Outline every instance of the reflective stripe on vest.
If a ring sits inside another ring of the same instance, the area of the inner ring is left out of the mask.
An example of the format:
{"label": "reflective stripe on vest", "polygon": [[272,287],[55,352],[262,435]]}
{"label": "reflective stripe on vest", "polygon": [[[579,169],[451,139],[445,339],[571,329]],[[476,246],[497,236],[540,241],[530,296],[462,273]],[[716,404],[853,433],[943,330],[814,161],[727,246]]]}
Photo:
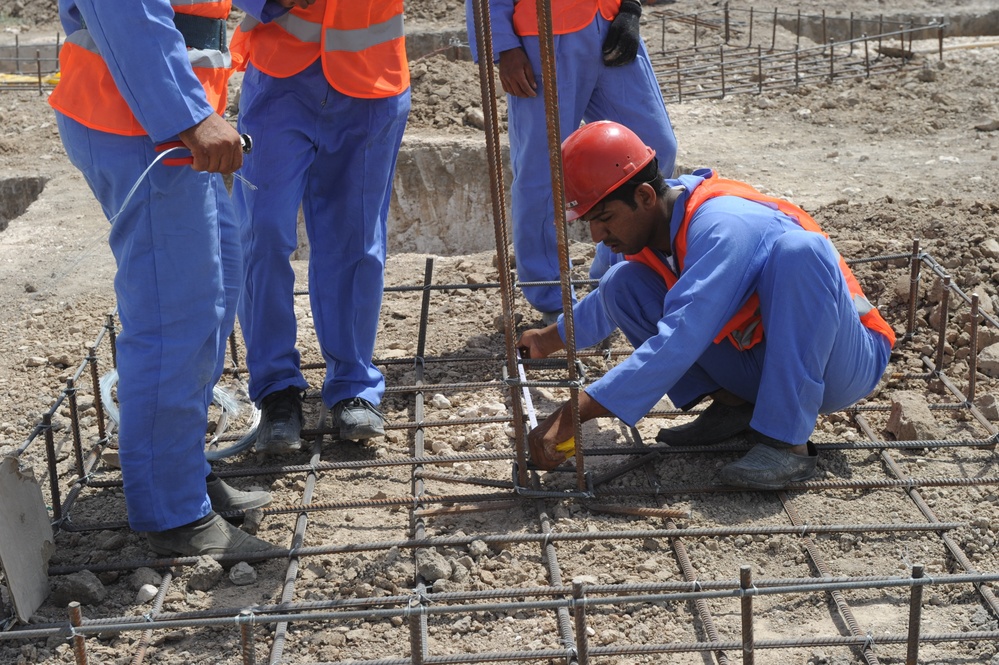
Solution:
{"label": "reflective stripe on vest", "polygon": [[[115,82],[89,31],[83,28],[68,36],[60,54],[61,79],[49,99],[50,106],[90,128],[118,135],[139,136],[147,134],[119,92]],[[186,49],[193,72],[204,87],[208,103],[221,115],[226,105],[227,89],[231,66],[229,54],[214,50]],[[186,14],[215,19],[226,19],[231,5],[230,0],[178,0],[172,4],[176,14]]]}
{"label": "reflective stripe on vest", "polygon": [[338,0],[320,1],[306,9],[296,9],[266,24],[248,17],[241,22],[230,45],[238,68],[245,68],[246,62],[252,62],[257,69],[271,76],[285,78],[300,72],[322,56],[324,73],[331,86],[349,96],[361,98],[383,98],[398,95],[409,87],[410,79],[405,47],[403,8],[401,1],[341,4]]}
{"label": "reflective stripe on vest", "polygon": [[[828,237],[810,215],[799,207],[787,201],[765,195],[745,183],[712,176],[701,183],[690,193],[685,208],[683,219],[674,239],[674,258],[678,270],[682,273],[687,246],[686,242],[689,224],[696,210],[706,201],[717,196],[734,196],[752,201],[770,204],[786,215],[792,218],[805,230],[818,233]],[[748,349],[762,341],[764,334],[759,306],[759,297],[755,292],[721,330],[713,341],[717,344],[726,338],[739,350]],[[846,281],[861,322],[865,327],[882,335],[894,346],[896,338],[893,330],[864,295],[859,283],[841,255],[838,266]],[[663,263],[651,248],[646,247],[638,254],[625,256],[629,260],[639,261],[653,269],[664,279],[669,289],[678,281],[677,275]]]}
{"label": "reflective stripe on vest", "polygon": [[[568,34],[582,29],[592,21],[598,10],[606,20],[611,21],[617,16],[621,0],[553,0],[551,9],[553,34]],[[514,8],[513,19],[515,33],[520,36],[539,35],[536,0],[517,0]]]}

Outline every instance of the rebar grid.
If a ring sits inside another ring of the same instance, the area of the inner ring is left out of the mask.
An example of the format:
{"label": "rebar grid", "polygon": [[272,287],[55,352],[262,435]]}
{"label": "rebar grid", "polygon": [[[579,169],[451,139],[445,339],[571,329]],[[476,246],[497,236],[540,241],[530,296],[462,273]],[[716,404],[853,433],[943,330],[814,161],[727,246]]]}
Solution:
{"label": "rebar grid", "polygon": [[[687,14],[667,9],[646,11],[646,20],[659,23],[659,42],[649,42],[650,57],[666,103],[680,103],[686,99],[718,99],[737,94],[757,94],[798,88],[804,85],[897,72],[916,58],[911,46],[914,39],[937,39],[937,56],[942,60],[945,23],[941,21],[922,22],[856,18],[852,12],[849,17],[805,16],[782,13],[775,9],[772,14],[746,9],[729,8],[727,3],[721,8]],[[678,33],[667,36],[667,27]]]}
{"label": "rebar grid", "polygon": [[[879,635],[875,645],[855,620],[847,620],[849,635],[733,643],[718,636],[709,602],[734,598],[744,610],[746,640],[758,609],[746,600],[752,595],[816,592],[831,594],[840,613],[850,617],[849,606],[839,594],[847,590],[909,587],[913,595],[925,585],[968,584],[980,590],[983,605],[999,615],[999,607],[988,585],[997,582],[996,574],[978,572],[950,533],[964,524],[939,521],[928,508],[920,507],[929,522],[896,524],[807,524],[790,514],[790,525],[706,528],[674,521],[692,519],[689,512],[671,508],[665,497],[686,494],[736,491],[727,487],[662,485],[648,463],[639,465],[648,487],[622,488],[608,485],[626,472],[603,468],[600,477],[589,478],[587,492],[547,488],[532,471],[530,486],[520,485],[516,471],[508,481],[428,470],[464,461],[501,460],[516,467],[513,454],[501,452],[435,456],[417,444],[430,427],[470,428],[479,422],[425,421],[421,405],[426,392],[461,392],[465,383],[433,384],[418,371],[416,382],[407,389],[416,406],[412,422],[390,424],[412,434],[411,455],[356,461],[323,459],[328,427],[310,429],[314,455],[308,465],[250,466],[220,473],[223,477],[309,474],[301,504],[265,508],[264,516],[299,515],[291,548],[272,551],[268,556],[287,561],[282,602],[272,606],[238,607],[183,613],[161,612],[170,577],[161,586],[154,610],[146,615],[77,620],[13,629],[0,635],[0,639],[32,639],[62,634],[72,639],[78,658],[86,658],[86,637],[106,631],[142,631],[134,656],[136,664],[143,662],[145,648],[155,631],[181,627],[233,626],[240,636],[245,663],[260,657],[253,647],[252,625],[274,625],[269,663],[284,662],[292,635],[285,630],[290,621],[333,625],[358,619],[389,621],[396,616],[408,622],[418,652],[366,662],[475,662],[554,658],[582,662],[599,655],[708,652],[720,663],[730,662],[738,649],[746,663],[761,649],[786,649],[820,645],[856,649],[869,663],[877,662],[876,645],[905,644],[908,651],[918,653],[919,643],[990,639],[991,633],[931,633],[911,627],[905,635]],[[463,548],[476,541],[499,544],[532,544],[542,548],[552,586],[535,590],[512,588],[483,592],[437,594],[414,578],[415,595],[336,601],[326,604],[293,600],[302,559],[347,552]],[[482,533],[460,537],[420,537],[423,528],[413,530],[408,539],[304,546],[309,514],[353,508],[408,509],[414,526],[456,510],[494,511],[534,504],[539,518],[539,533]],[[834,576],[821,562],[813,536],[880,533],[934,533],[966,572],[960,575],[918,577],[914,567],[911,578]],[[440,655],[430,651],[426,637],[426,618],[438,615],[510,611],[553,611],[559,616],[560,649]],[[752,586],[733,580],[701,579],[683,542],[709,538],[780,534],[800,539],[813,557],[819,578],[768,581],[752,575]],[[562,584],[557,555],[562,544],[653,538],[671,542],[685,583],[637,585]],[[647,604],[661,602],[689,603],[705,633],[701,642],[592,646],[583,638],[594,611],[607,605]],[[114,429],[109,421],[100,440],[83,443],[78,422],[65,429],[74,450],[64,469],[49,461],[55,529],[72,533],[125,528],[125,521],[91,522],[72,520],[72,508],[86,492],[120,486],[120,475],[100,467],[100,454]],[[406,465],[411,468],[413,495],[366,500],[312,502],[312,491],[330,471]],[[796,484],[780,494],[791,512],[790,492],[847,489],[897,489],[913,497],[920,487],[999,485],[997,476],[919,478],[892,471],[888,479],[820,480]],[[88,370],[96,378],[115,332],[115,320],[110,316],[87,355],[19,452],[43,438],[49,451],[55,451],[53,416],[80,400]],[[593,514],[663,518],[666,529],[603,530],[592,533],[561,533],[553,529],[547,502],[537,498],[579,502]],[[996,426],[985,419],[981,438],[935,441],[884,441],[876,437],[865,416],[886,410],[884,406],[868,405],[847,411],[870,441],[821,444],[829,450],[876,449],[887,459],[891,449],[990,447],[997,442]],[[946,284],[945,292],[957,301],[944,318],[950,326],[970,312],[973,326],[996,326],[993,319],[976,308],[977,296],[965,294],[916,243],[912,253],[866,258],[856,262],[912,263]],[[52,576],[88,569],[94,572],[192,564],[197,558],[185,558],[51,566]],[[634,447],[583,449],[584,456],[639,454],[652,459],[703,452],[696,449],[646,447],[633,429]],[[946,408],[970,411],[974,407],[934,359],[924,358],[926,374],[897,373],[918,381],[940,380],[954,397]],[[491,494],[430,493],[427,483],[483,485],[497,490]],[[518,378],[488,384],[530,397],[525,363],[518,363]],[[418,336],[425,341],[433,307],[424,306]],[[637,506],[606,502],[635,496],[649,497],[653,503]],[[442,290],[420,289],[421,298],[446,297]],[[722,445],[711,453],[745,450],[745,445]],[[537,417],[529,400],[524,409],[525,421]],[[73,420],[80,419],[77,405],[67,410]],[[59,486],[68,476],[73,479],[64,493]],[[941,325],[934,335],[947,335],[947,325]],[[417,357],[429,359],[421,343]],[[101,392],[92,386],[96,407]],[[915,270],[917,289],[922,270]]]}

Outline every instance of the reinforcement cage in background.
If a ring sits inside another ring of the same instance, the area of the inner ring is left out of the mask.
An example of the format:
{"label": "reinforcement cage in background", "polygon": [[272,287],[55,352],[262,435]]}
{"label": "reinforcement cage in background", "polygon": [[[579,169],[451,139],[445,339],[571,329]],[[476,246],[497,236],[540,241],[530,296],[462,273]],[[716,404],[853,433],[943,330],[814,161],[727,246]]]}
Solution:
{"label": "reinforcement cage in background", "polygon": [[[395,298],[420,297],[421,309],[415,357],[375,360],[381,366],[405,365],[416,369],[413,385],[388,385],[388,394],[409,395],[413,420],[387,423],[387,429],[407,432],[410,455],[355,461],[337,458],[339,447],[325,445],[336,432],[326,427],[324,410],[317,428],[302,433],[313,442],[310,463],[267,467],[243,462],[219,473],[227,477],[306,477],[299,501],[262,510],[273,519],[297,515],[290,547],[263,553],[261,557],[285,561],[284,592],[280,603],[175,612],[163,611],[164,601],[181,579],[176,567],[196,564],[197,558],[63,562],[49,568],[52,577],[88,570],[96,574],[150,567],[166,571],[151,607],[139,606],[135,614],[87,618],[79,603],[71,603],[65,620],[5,626],[0,642],[63,638],[72,644],[77,664],[91,662],[92,640],[113,634],[134,634],[131,663],[138,665],[161,633],[181,628],[209,631],[220,642],[227,629],[240,646],[241,663],[253,665],[264,651],[270,664],[315,662],[285,652],[312,633],[362,620],[395,631],[395,653],[371,660],[345,658],[327,662],[375,665],[533,661],[554,660],[584,664],[599,656],[698,653],[719,663],[754,663],[755,651],[815,647],[847,649],[872,664],[889,648],[905,649],[909,662],[916,663],[921,646],[940,642],[963,643],[999,639],[999,630],[940,632],[921,618],[925,589],[966,587],[991,616],[999,617],[999,601],[989,586],[999,581],[999,571],[980,571],[952,533],[964,524],[940,520],[920,492],[934,488],[995,486],[999,478],[978,475],[913,477],[900,466],[894,451],[954,448],[995,449],[999,429],[975,407],[979,326],[999,330],[999,321],[979,309],[978,296],[964,293],[941,266],[914,243],[911,253],[857,259],[850,264],[875,264],[881,269],[908,269],[910,292],[902,346],[914,338],[922,272],[943,284],[934,352],[923,357],[925,373],[895,370],[900,380],[942,384],[952,401],[934,407],[963,415],[985,434],[978,439],[897,441],[879,439],[867,418],[890,407],[874,404],[846,411],[863,439],[821,444],[822,450],[869,450],[880,455],[884,479],[828,479],[797,483],[777,493],[787,523],[699,527],[693,515],[669,506],[670,497],[725,491],[721,486],[664,485],[652,471],[653,461],[705,453],[700,449],[646,446],[635,429],[633,447],[584,450],[585,457],[632,454],[632,461],[589,473],[585,491],[555,489],[530,470],[528,485],[519,484],[515,456],[509,451],[433,454],[425,439],[437,428],[511,422],[511,414],[436,421],[425,418],[430,395],[506,386],[512,396],[525,395],[525,419],[535,419],[528,390],[550,383],[508,378],[483,384],[428,382],[423,370],[441,363],[501,364],[496,355],[455,357],[437,354],[425,344],[431,326],[450,326],[448,315],[433,316],[432,299],[499,286],[495,283],[457,284],[435,282],[433,258],[427,260],[422,284],[385,288],[386,308]],[[57,533],[85,538],[127,527],[121,515],[71,517],[74,508],[87,494],[121,486],[120,473],[101,460],[114,434],[98,381],[114,364],[115,319],[112,313],[84,359],[18,452],[45,446],[53,524]],[[427,549],[462,550],[477,542],[537,548],[550,585],[439,592],[417,572],[408,591],[371,598],[293,599],[308,561],[350,552],[420,552]],[[913,563],[908,575],[840,575],[823,560],[821,538],[894,533],[936,538],[954,563],[955,574],[925,574],[921,563]],[[672,551],[682,579],[664,582],[600,584],[577,579],[564,584],[561,572],[582,543],[661,540]],[[709,579],[696,571],[705,551],[688,545],[706,538],[773,537],[781,534],[800,541],[815,576],[802,578],[754,577],[750,565],[732,571],[731,579]],[[555,616],[554,647],[440,653],[428,638],[428,625],[450,625],[466,616],[485,623],[520,613]],[[796,494],[844,491],[897,490],[910,500],[923,520],[885,523],[809,523],[798,514]],[[589,643],[593,622],[615,608],[662,607],[665,602],[687,607],[697,640]],[[832,613],[841,619],[839,633],[764,639],[754,638],[754,625],[769,618],[766,609],[753,608],[756,598],[784,595],[783,607],[802,594],[827,595]],[[362,509],[409,512],[409,534],[397,540],[365,541],[362,530],[349,542],[304,545],[310,525],[325,513]],[[318,502],[316,490],[344,469],[409,468],[412,495]],[[852,612],[848,591],[877,590],[881,602],[898,603],[903,592],[910,596],[906,632],[873,634]],[[622,529],[565,531],[552,519],[552,502],[579,502],[590,513],[620,517]],[[969,375],[963,392],[947,373],[945,346],[957,325],[970,337]],[[437,518],[459,513],[495,515],[479,533],[428,536]],[[722,638],[708,603],[726,600],[738,606],[742,636]],[[536,532],[505,532],[503,517],[517,506],[535,512]],[[470,464],[487,459],[513,465],[507,481],[471,476]],[[99,441],[81,439],[80,402],[93,402],[99,417]],[[70,458],[59,460],[56,435],[72,443]],[[633,517],[662,519],[661,529],[631,523]],[[645,481],[622,488],[612,481],[628,474]],[[242,371],[234,342],[229,373]],[[431,490],[442,487],[470,487],[470,494]],[[53,419],[68,414],[69,427],[55,428]],[[219,655],[191,653],[199,662]],[[743,448],[723,445],[710,453]],[[656,414],[667,418],[681,413],[673,410]],[[520,366],[532,372],[531,361],[519,361]]]}
{"label": "reinforcement cage in background", "polygon": [[[645,8],[646,35],[656,31],[660,37],[647,40],[652,63],[668,105],[694,99],[717,98],[746,93],[759,94],[848,78],[875,76],[895,72],[913,62],[912,40],[936,39],[938,43],[938,57],[942,60],[945,22],[868,18],[816,15],[747,9],[730,9],[726,3],[725,8],[683,13],[653,5]],[[0,47],[0,90],[37,90],[42,95],[58,82],[58,58],[63,39],[58,33],[50,44],[22,44],[15,33],[15,45]]]}
{"label": "reinforcement cage in background", "polygon": [[647,9],[646,20],[659,25],[659,39],[647,41],[653,66],[667,104],[694,99],[720,98],[744,93],[759,94],[827,82],[896,72],[917,59],[912,47],[913,40],[937,40],[937,57],[943,59],[944,21],[891,20],[883,18],[829,17],[823,12],[820,16],[761,11],[753,9],[731,9],[727,6],[715,10],[693,13],[681,13],[670,10]]}

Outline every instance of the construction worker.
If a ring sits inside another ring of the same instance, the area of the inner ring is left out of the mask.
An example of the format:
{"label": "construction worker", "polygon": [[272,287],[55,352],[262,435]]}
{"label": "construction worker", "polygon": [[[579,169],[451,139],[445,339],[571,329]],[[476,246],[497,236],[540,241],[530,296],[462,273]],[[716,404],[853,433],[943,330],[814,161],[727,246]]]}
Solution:
{"label": "construction worker", "polygon": [[[576,345],[583,348],[602,339],[617,326],[636,349],[633,354],[579,394],[580,420],[611,414],[633,427],[664,395],[685,410],[711,394],[717,399],[691,424],[661,431],[658,439],[672,445],[711,445],[744,432],[756,443],[744,457],[721,468],[720,481],[732,485],[773,490],[811,477],[816,472],[817,450],[809,440],[819,414],[843,409],[868,395],[877,385],[886,367],[895,337],[891,328],[865,298],[857,282],[826,236],[806,213],[791,203],[765,196],[744,183],[722,179],[706,168],[668,181],[657,167],[653,152],[634,132],[614,122],[597,122],[578,129],[562,144],[568,219],[588,222],[592,238],[628,259],[609,268],[596,289],[574,306]],[[528,435],[533,461],[545,470],[555,467],[571,453],[573,429],[568,406],[564,404]],[[542,358],[564,347],[564,324],[526,331],[517,344],[532,358]]]}
{"label": "construction worker", "polygon": [[297,213],[302,206],[309,243],[309,294],[315,328],[327,370],[321,392],[341,439],[364,440],[384,434],[384,418],[377,408],[384,391],[384,378],[372,361],[383,288],[386,247],[386,221],[395,166],[410,107],[409,73],[404,41],[402,0],[320,0],[264,23],[249,16],[234,33],[231,48],[238,64],[246,69],[240,98],[239,129],[254,136],[254,149],[245,160],[242,173],[255,188],[238,181],[232,193],[243,228],[246,274],[239,318],[246,344],[250,396],[262,409],[255,448],[266,456],[297,450],[301,447],[302,395],[308,384],[301,371],[293,296],[295,277],[289,258],[297,247]]}
{"label": "construction worker", "polygon": [[[221,176],[241,167],[241,137],[220,115],[225,106],[229,61],[225,42],[229,0],[209,2],[150,0],[111,2],[96,0],[59,0],[60,15],[68,37],[60,55],[61,80],[50,98],[67,155],[85,178],[112,224],[109,240],[117,265],[115,288],[121,331],[116,340],[120,418],[118,442],[128,519],[133,530],[146,532],[151,550],[161,555],[193,555],[255,552],[272,546],[230,525],[215,512],[261,507],[271,501],[267,492],[238,492],[212,474],[204,452],[208,408],[223,367],[226,342],[233,326],[242,268],[238,226]],[[191,167],[157,163],[144,173],[160,152],[174,144],[183,148],[169,158],[190,156]]]}
{"label": "construction worker", "polygon": [[[671,176],[678,145],[638,26],[643,8],[638,0],[551,0],[561,141],[584,121],[610,119],[629,126],[658,152],[661,170]],[[521,282],[559,281],[560,273],[551,184],[545,104],[541,78],[542,71],[535,0],[489,0],[493,55],[499,66],[500,83],[507,94],[510,155],[513,180],[511,187],[512,231],[518,278]],[[564,306],[559,285],[523,287],[524,296],[547,324],[553,322]],[[473,59],[478,59],[472,0],[466,1],[466,23]]]}

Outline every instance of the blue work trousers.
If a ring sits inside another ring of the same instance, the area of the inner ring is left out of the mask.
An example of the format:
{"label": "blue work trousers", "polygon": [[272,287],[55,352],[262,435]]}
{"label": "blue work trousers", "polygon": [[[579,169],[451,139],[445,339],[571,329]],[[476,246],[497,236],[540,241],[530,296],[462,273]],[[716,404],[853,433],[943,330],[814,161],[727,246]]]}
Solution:
{"label": "blue work trousers", "polygon": [[247,155],[241,173],[257,190],[237,181],[232,195],[242,224],[246,269],[245,287],[238,314],[246,345],[250,396],[258,405],[265,396],[291,386],[305,389],[308,385],[301,372],[294,299],[295,276],[289,257],[297,249],[297,215],[301,204],[309,243],[308,289],[313,318],[322,356],[328,366],[321,394],[327,406],[358,395],[377,405],[384,391],[384,378],[372,361],[383,289],[386,248],[386,222],[396,161],[410,106],[410,91],[384,99],[358,99],[340,93],[327,82],[319,60],[304,71],[288,78],[274,78],[249,65],[244,77],[240,102],[239,130],[253,136],[254,149]]}
{"label": "blue work trousers", "polygon": [[129,523],[135,531],[160,531],[187,524],[210,513],[205,480],[210,470],[204,451],[208,407],[223,366],[227,340],[233,326],[242,270],[238,228],[221,175],[194,171],[188,167],[157,164],[148,173],[122,211],[129,190],[158,154],[150,138],[120,136],[93,130],[57,112],[59,130],[70,161],[81,171],[109,219],[114,218],[108,240],[118,267],[114,283],[121,329],[116,341],[118,372],[117,398],[120,406],[119,449]]}
{"label": "blue work trousers", "polygon": [[[627,126],[655,151],[662,173],[671,178],[676,156],[677,143],[645,45],[641,44],[636,60],[622,67],[607,67],[602,61],[602,48],[610,23],[598,14],[590,24],[579,31],[554,37],[556,74],[559,102],[561,141],[580,126],[581,121],[612,120]],[[513,239],[518,278],[522,282],[559,280],[560,273],[548,149],[548,138],[538,37],[521,37],[538,83],[537,96],[530,99],[507,95],[512,172],[511,207]],[[561,311],[563,306],[560,286],[524,287],[524,296],[534,308],[543,312]]]}
{"label": "blue work trousers", "polygon": [[[722,387],[755,405],[751,427],[768,436],[795,445],[805,443],[813,431],[819,414],[842,410],[867,396],[877,385],[891,356],[888,339],[862,325],[840,269],[834,247],[819,234],[802,231],[785,233],[778,239],[760,276],[758,292],[765,336],[762,342],[742,352],[726,339],[711,345],[667,393],[672,403],[683,406]],[[637,262],[623,262],[612,267],[602,280],[599,289],[608,315],[636,348],[656,333],[667,285],[651,268]],[[681,358],[662,358],[662,363],[685,361]]]}

